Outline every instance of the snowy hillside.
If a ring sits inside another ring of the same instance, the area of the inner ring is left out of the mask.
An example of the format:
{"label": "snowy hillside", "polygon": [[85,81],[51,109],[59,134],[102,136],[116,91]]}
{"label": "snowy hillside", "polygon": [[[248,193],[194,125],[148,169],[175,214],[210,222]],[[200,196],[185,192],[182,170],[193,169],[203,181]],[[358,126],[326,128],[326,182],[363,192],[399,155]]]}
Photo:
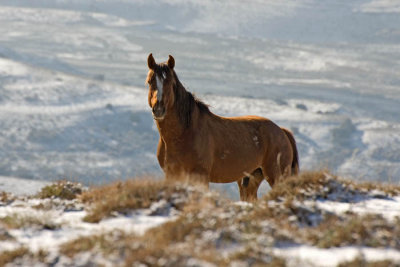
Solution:
{"label": "snowy hillside", "polygon": [[298,144],[302,169],[326,167],[337,173],[358,180],[400,181],[400,79],[400,21],[398,1],[342,1],[338,2],[306,0],[298,1],[198,1],[164,0],[160,1],[90,0],[57,1],[51,0],[2,0],[0,4],[0,143],[0,175],[38,180],[57,180],[63,178],[79,181],[88,185],[145,174],[162,175],[155,157],[158,134],[154,126],[147,103],[144,81],[147,73],[146,57],[152,51],[157,61],[165,61],[169,53],[175,56],[177,73],[184,85],[211,106],[211,110],[220,115],[231,116],[249,114],[265,116],[294,131]]}
{"label": "snowy hillside", "polygon": [[37,196],[19,197],[4,193],[0,197],[0,265],[15,266],[210,266],[340,266],[396,266],[400,261],[400,187],[353,183],[322,172],[314,172],[291,178],[275,187],[256,203],[233,202],[215,193],[183,184],[175,185],[149,179],[133,180],[111,184],[86,191],[81,185],[66,182],[44,187]]}

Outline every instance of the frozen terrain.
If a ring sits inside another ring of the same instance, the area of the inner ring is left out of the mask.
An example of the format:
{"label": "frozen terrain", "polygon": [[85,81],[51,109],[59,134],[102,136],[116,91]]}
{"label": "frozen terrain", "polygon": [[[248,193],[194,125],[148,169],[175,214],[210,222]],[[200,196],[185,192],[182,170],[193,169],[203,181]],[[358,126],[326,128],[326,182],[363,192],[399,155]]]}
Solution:
{"label": "frozen terrain", "polygon": [[[296,182],[301,181],[294,187],[290,186],[291,182],[280,184],[287,194],[278,194],[279,186],[274,187],[264,198],[255,203],[233,202],[216,193],[185,185],[174,185],[160,186],[137,180],[107,186],[107,190],[117,190],[123,197],[119,203],[112,202],[114,195],[100,195],[100,199],[90,201],[86,194],[95,196],[103,190],[94,188],[74,196],[68,200],[59,195],[44,195],[43,192],[53,192],[43,189],[39,195],[16,197],[9,195],[0,195],[0,263],[9,266],[210,266],[254,266],[255,262],[262,266],[270,266],[271,258],[278,257],[285,263],[276,266],[334,266],[358,259],[365,263],[353,266],[363,266],[378,261],[387,261],[375,266],[393,266],[388,263],[400,263],[400,241],[398,237],[400,230],[400,187],[371,187],[341,180],[324,173],[315,173],[296,177]],[[88,220],[87,216],[100,211],[99,202],[111,209],[108,215],[103,215],[99,221]],[[127,198],[133,200],[140,195],[141,204],[152,199],[148,206],[129,208]],[[63,185],[70,192],[76,192],[82,186],[69,183]],[[157,188],[153,193],[149,186]]]}
{"label": "frozen terrain", "polygon": [[304,0],[300,1],[202,1],[164,0],[160,1],[62,0],[1,0],[0,8],[0,175],[37,180],[56,180],[65,178],[82,182],[89,185],[146,174],[162,175],[155,154],[158,137],[147,103],[147,90],[144,84],[147,71],[146,57],[152,51],[157,61],[165,61],[169,53],[175,57],[177,73],[184,85],[211,106],[213,113],[228,116],[250,114],[268,117],[279,124],[293,130],[298,143],[302,169],[328,168],[336,173],[358,180],[370,180],[400,182],[400,1],[373,0],[329,1]]}

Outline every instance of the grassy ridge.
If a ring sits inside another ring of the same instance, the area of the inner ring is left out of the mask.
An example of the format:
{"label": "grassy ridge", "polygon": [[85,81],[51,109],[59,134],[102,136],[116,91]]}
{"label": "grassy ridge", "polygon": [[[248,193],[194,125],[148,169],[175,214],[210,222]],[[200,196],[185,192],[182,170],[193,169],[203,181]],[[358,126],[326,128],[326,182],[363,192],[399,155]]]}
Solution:
{"label": "grassy ridge", "polygon": [[[63,244],[59,248],[60,256],[72,262],[81,260],[85,252],[97,257],[88,258],[88,264],[97,264],[103,261],[116,266],[135,266],[143,264],[149,266],[179,266],[192,265],[228,266],[234,263],[246,266],[286,266],[286,259],[278,257],[273,253],[273,249],[285,245],[297,246],[302,244],[322,248],[353,246],[376,248],[391,248],[400,251],[400,217],[390,221],[378,214],[360,215],[351,211],[340,214],[329,212],[309,203],[326,200],[346,203],[354,201],[362,201],[373,197],[371,193],[380,198],[389,198],[400,194],[400,187],[396,186],[367,183],[356,183],[338,178],[324,171],[319,172],[305,172],[298,176],[286,179],[269,191],[263,198],[252,204],[235,203],[203,188],[182,183],[172,183],[161,180],[142,179],[115,183],[78,192],[72,197],[77,201],[84,204],[87,213],[86,222],[96,223],[108,217],[124,216],[135,210],[149,209],[153,214],[162,214],[174,210],[180,215],[175,219],[149,230],[141,235],[117,231],[101,233],[97,235],[81,237]],[[5,262],[11,262],[21,257],[17,250],[4,252],[0,257]],[[63,198],[64,190],[59,189],[60,184],[56,184],[57,191],[47,187],[46,192],[54,192],[45,196],[52,198]],[[32,260],[49,263],[49,257],[39,257],[33,253],[24,254]],[[398,266],[388,261],[365,264],[372,266]],[[15,221],[12,227],[8,221],[0,221],[5,228],[19,227]],[[161,210],[152,208],[154,203],[164,202]],[[357,266],[363,259],[355,259],[348,263]],[[74,186],[68,185],[70,189]]]}

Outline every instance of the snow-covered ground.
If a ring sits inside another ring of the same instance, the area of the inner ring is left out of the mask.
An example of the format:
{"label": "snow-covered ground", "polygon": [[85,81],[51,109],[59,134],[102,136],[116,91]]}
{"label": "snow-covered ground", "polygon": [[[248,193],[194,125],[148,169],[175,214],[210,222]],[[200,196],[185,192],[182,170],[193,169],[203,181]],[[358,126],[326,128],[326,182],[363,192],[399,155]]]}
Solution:
{"label": "snow-covered ground", "polygon": [[353,246],[337,248],[323,249],[305,245],[301,246],[289,247],[282,249],[277,249],[273,251],[279,256],[289,258],[287,265],[290,266],[312,266],[335,267],[346,262],[352,261],[359,257],[363,259],[367,262],[383,261],[390,260],[395,263],[400,261],[400,251],[392,249],[357,247]]}
{"label": "snow-covered ground", "polygon": [[[71,200],[60,199],[55,197],[41,199],[37,196],[0,198],[0,254],[24,248],[27,252],[19,257],[9,259],[10,266],[24,266],[28,263],[35,266],[84,266],[101,264],[105,266],[125,266],[125,260],[132,254],[131,246],[146,249],[152,245],[146,243],[146,231],[154,227],[164,228],[163,223],[177,221],[178,228],[165,227],[167,232],[173,229],[181,233],[165,234],[167,238],[171,238],[168,248],[175,247],[181,253],[163,256],[164,266],[176,266],[170,263],[181,257],[187,263],[178,265],[191,266],[186,249],[195,245],[200,251],[206,246],[215,250],[218,257],[225,257],[230,266],[252,266],[251,261],[266,263],[271,255],[284,259],[288,266],[332,266],[357,259],[372,262],[388,260],[394,263],[400,262],[400,253],[398,240],[400,211],[400,196],[391,196],[378,188],[369,191],[355,185],[350,185],[325,174],[324,182],[302,182],[302,192],[294,197],[288,190],[288,195],[278,196],[278,199],[262,200],[256,203],[236,202],[229,201],[215,193],[209,193],[188,187],[177,190],[173,195],[175,200],[167,201],[165,191],[156,191],[161,198],[155,197],[149,208],[143,209],[126,209],[121,213],[113,210],[109,216],[96,223],[85,222],[84,217],[92,211],[94,203],[83,202],[79,198]],[[306,238],[308,231],[313,231],[314,226],[319,233],[319,239],[329,243],[325,248]],[[66,250],[66,244],[84,237],[91,239],[90,243]],[[193,266],[216,266],[211,255],[202,262]],[[191,260],[199,260],[203,254],[192,251]],[[194,199],[202,210],[198,211],[188,195],[198,195]],[[135,239],[125,242],[125,237],[132,235]],[[295,226],[288,233],[288,222]],[[341,219],[326,223],[334,216]],[[134,197],[135,193],[129,194],[123,193],[125,197]],[[287,204],[287,198],[294,198],[292,204]],[[287,216],[284,221],[280,219],[282,215]],[[145,239],[141,240],[137,238],[144,235]],[[244,257],[234,257],[238,253]],[[95,239],[102,236],[105,240]],[[254,217],[256,213],[260,218]],[[306,199],[302,200],[302,194]]]}
{"label": "snow-covered ground", "polygon": [[372,0],[368,1],[355,0],[338,2],[309,0],[295,1],[202,1],[164,0],[160,1],[90,0],[55,1],[51,0],[2,0],[0,7],[0,175],[37,180],[57,180],[63,178],[82,182],[89,185],[146,174],[162,175],[155,156],[158,136],[147,105],[145,81],[147,70],[146,57],[152,51],[157,61],[165,61],[169,53],[175,56],[177,73],[185,86],[209,104],[214,113],[229,116],[251,114],[267,117],[294,131],[298,144],[302,169],[326,167],[339,174],[358,180],[372,180],[400,182],[400,28],[399,1]]}
{"label": "snow-covered ground", "polygon": [[7,192],[11,192],[15,195],[20,196],[32,195],[35,194],[40,191],[40,189],[52,183],[45,181],[40,181],[28,179],[24,179],[12,177],[8,177],[0,176],[0,187],[1,191]]}
{"label": "snow-covered ground", "polygon": [[[87,214],[81,203],[74,201],[64,201],[56,199],[38,199],[21,199],[14,201],[11,205],[0,206],[0,218],[12,217],[22,221],[38,221],[37,225],[34,224],[16,229],[9,230],[9,234],[16,239],[11,241],[7,240],[3,242],[0,241],[0,251],[13,250],[22,246],[27,248],[34,253],[43,250],[53,253],[57,253],[61,245],[69,241],[82,237],[121,231],[127,233],[143,234],[146,230],[159,225],[175,218],[173,214],[166,216],[149,215],[152,208],[145,210],[138,210],[128,216],[120,216],[103,220],[96,224],[84,222],[83,219]],[[50,206],[56,206],[57,201],[59,206],[49,210],[42,210],[35,208],[39,205]]]}

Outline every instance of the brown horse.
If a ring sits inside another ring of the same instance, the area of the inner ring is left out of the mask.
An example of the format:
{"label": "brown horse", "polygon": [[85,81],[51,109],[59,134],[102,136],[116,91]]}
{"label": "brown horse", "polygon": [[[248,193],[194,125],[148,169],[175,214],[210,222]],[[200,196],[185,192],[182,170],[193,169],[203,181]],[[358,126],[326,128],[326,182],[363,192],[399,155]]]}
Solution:
{"label": "brown horse", "polygon": [[152,110],[153,117],[159,130],[160,138],[157,151],[158,161],[165,174],[166,179],[174,179],[178,177],[189,177],[207,185],[209,182],[222,183],[238,182],[241,200],[251,201],[257,199],[257,189],[265,177],[272,188],[280,178],[299,173],[299,169],[297,148],[294,137],[289,130],[281,128],[268,119],[256,116],[248,116],[227,118],[215,115],[209,110],[208,106],[196,98],[186,90],[179,80],[174,70],[175,60],[171,55],[166,63],[157,64],[151,53],[148,57],[148,64],[149,70],[146,82],[149,86],[148,102]]}

